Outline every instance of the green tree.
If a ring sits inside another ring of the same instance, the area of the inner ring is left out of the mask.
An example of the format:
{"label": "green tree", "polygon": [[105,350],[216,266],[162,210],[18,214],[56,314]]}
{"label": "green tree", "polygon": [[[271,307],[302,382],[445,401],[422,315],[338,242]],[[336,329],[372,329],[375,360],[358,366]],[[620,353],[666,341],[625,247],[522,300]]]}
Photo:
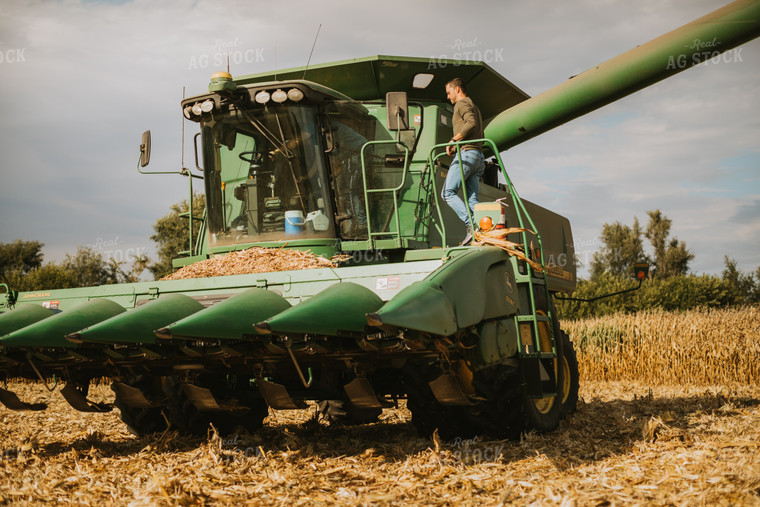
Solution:
{"label": "green tree", "polygon": [[41,266],[32,270],[26,276],[12,284],[8,284],[15,290],[22,291],[31,291],[77,287],[77,277],[75,272],[55,262],[48,262]]}
{"label": "green tree", "polygon": [[147,258],[138,259],[133,265],[130,271],[123,269],[122,264],[113,259],[105,260],[100,253],[85,247],[79,247],[75,255],[67,254],[64,260],[60,263],[50,262],[37,266],[25,273],[18,270],[12,272],[4,279],[11,289],[19,291],[32,291],[37,290],[82,287],[137,281],[147,261]]}
{"label": "green tree", "polygon": [[645,259],[642,238],[642,232],[637,218],[635,218],[632,227],[616,222],[609,224],[605,223],[602,227],[601,236],[602,245],[598,251],[594,253],[591,263],[591,278],[595,279],[605,273],[622,276],[630,276],[634,274],[633,265]]}
{"label": "green tree", "polygon": [[647,211],[649,218],[645,234],[653,248],[655,265],[651,276],[662,277],[667,277],[687,274],[689,263],[694,259],[694,255],[687,249],[685,243],[675,238],[669,239],[672,221],[658,210]]}
{"label": "green tree", "polygon": [[27,274],[30,271],[41,266],[43,258],[42,249],[43,244],[38,241],[23,241],[20,238],[12,243],[0,243],[0,282],[7,282],[9,276],[13,278]]}
{"label": "green tree", "polygon": [[[188,218],[180,215],[187,212],[189,208],[188,199],[170,206],[170,213],[158,219],[154,225],[155,233],[149,238],[157,243],[158,261],[147,266],[150,272],[158,279],[173,272],[172,259],[176,258],[179,252],[188,250],[189,241],[188,234]],[[202,216],[205,209],[205,201],[202,194],[195,194],[193,200],[193,215],[197,217]],[[200,226],[199,221],[194,221],[193,237],[197,239]]]}
{"label": "green tree", "polygon": [[[727,284],[731,303],[736,305],[751,304],[758,301],[758,282],[756,282],[752,274],[743,273],[738,268],[735,260],[727,255],[723,257],[725,266],[722,272],[722,278]],[[758,268],[758,274],[760,275],[760,268]],[[760,276],[758,279],[760,283]]]}
{"label": "green tree", "polygon": [[652,271],[659,275],[666,273],[666,258],[668,242],[667,241],[673,221],[662,215],[661,211],[658,209],[653,211],[647,211],[649,218],[645,234],[653,248],[654,252],[655,269]]}
{"label": "green tree", "polygon": [[686,248],[685,243],[674,238],[669,241],[668,249],[665,254],[663,275],[667,277],[683,275],[687,275],[689,268],[689,263],[694,259],[694,255]]}
{"label": "green tree", "polygon": [[112,259],[107,261],[103,259],[102,254],[86,247],[79,247],[76,255],[67,254],[62,264],[63,269],[69,271],[73,274],[75,286],[80,287],[119,283],[125,279],[126,275],[121,269],[119,263]]}

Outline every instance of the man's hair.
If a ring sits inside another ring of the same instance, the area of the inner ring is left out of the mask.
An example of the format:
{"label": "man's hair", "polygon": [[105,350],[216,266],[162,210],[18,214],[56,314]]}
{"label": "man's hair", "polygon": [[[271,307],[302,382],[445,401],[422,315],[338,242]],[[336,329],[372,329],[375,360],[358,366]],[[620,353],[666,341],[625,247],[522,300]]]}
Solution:
{"label": "man's hair", "polygon": [[465,85],[462,79],[458,77],[451,79],[447,84],[446,82],[446,87],[459,87],[464,94],[466,95],[466,90]]}

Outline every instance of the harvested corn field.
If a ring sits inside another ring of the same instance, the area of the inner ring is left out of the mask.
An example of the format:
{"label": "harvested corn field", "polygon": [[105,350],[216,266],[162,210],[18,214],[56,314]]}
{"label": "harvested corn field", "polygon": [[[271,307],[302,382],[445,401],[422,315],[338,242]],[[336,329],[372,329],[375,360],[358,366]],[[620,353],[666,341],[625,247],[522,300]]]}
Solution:
{"label": "harvested corn field", "polygon": [[672,384],[716,385],[735,382],[760,386],[760,309],[753,307],[721,310],[709,309],[683,312],[643,312],[633,315],[617,315],[585,320],[563,322],[562,326],[573,339],[578,356],[581,379],[590,380],[639,380],[651,385]]}
{"label": "harvested corn field", "polygon": [[[760,388],[743,386],[703,387],[652,387],[634,382],[592,382],[582,384],[580,409],[568,417],[557,431],[546,435],[526,434],[520,442],[479,440],[439,442],[416,437],[405,408],[384,411],[381,423],[348,428],[328,427],[312,419],[313,410],[271,412],[265,427],[254,435],[244,434],[223,438],[189,439],[171,433],[135,439],[118,420],[117,414],[81,414],[68,407],[57,392],[50,394],[39,384],[10,386],[26,398],[52,402],[48,412],[34,413],[0,412],[4,431],[0,439],[3,457],[0,473],[0,501],[7,503],[58,503],[136,505],[214,504],[293,505],[408,505],[495,505],[506,503],[553,505],[618,505],[628,503],[655,505],[760,505]],[[107,399],[112,395],[106,385],[93,388],[93,398]]]}
{"label": "harvested corn field", "polygon": [[[760,505],[760,384],[730,378],[731,370],[744,379],[746,365],[760,356],[751,346],[758,319],[754,309],[678,314],[648,314],[608,319],[612,347],[602,348],[602,320],[564,324],[578,344],[580,370],[591,376],[602,370],[595,362],[612,365],[606,371],[620,376],[618,381],[582,380],[578,410],[567,416],[557,431],[547,434],[525,433],[519,441],[478,439],[445,441],[418,438],[403,400],[398,409],[385,409],[379,423],[352,427],[330,426],[316,420],[314,406],[304,410],[270,411],[263,428],[254,434],[239,432],[222,439],[212,431],[207,438],[186,438],[172,431],[140,438],[132,436],[118,418],[118,413],[84,414],[70,409],[58,392],[49,393],[42,384],[10,382],[7,387],[29,402],[48,402],[45,412],[14,412],[0,408],[2,465],[0,469],[0,503],[59,503],[133,505],[329,505],[333,504],[364,505],[498,505],[504,503],[554,505]],[[621,365],[647,360],[639,353],[618,364],[606,353],[628,356],[621,343],[652,354],[651,362],[662,360],[653,353],[680,357],[686,373],[695,371],[688,363],[703,361],[705,344],[713,343],[712,369],[723,381],[707,385],[694,372],[680,378],[693,384],[667,385],[664,375],[643,377],[639,370]],[[91,387],[92,400],[113,402],[113,394],[106,384]],[[718,363],[736,358],[729,353],[742,347],[750,357],[732,370]],[[579,335],[580,329],[591,330],[598,346],[593,348]],[[710,339],[723,336],[721,352]],[[700,336],[703,347],[688,346]]]}

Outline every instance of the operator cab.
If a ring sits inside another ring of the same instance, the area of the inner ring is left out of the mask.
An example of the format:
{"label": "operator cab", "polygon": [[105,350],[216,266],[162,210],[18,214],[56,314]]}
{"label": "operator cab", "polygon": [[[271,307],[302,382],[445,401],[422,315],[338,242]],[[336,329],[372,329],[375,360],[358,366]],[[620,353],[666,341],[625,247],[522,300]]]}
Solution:
{"label": "operator cab", "polygon": [[[375,166],[383,165],[387,155],[399,153],[398,149],[386,127],[361,104],[313,83],[300,81],[271,83],[237,89],[234,94],[208,94],[183,101],[185,116],[200,123],[204,179],[206,196],[208,243],[211,248],[239,244],[291,242],[324,238],[366,238],[368,220],[363,179],[382,178],[382,170],[374,171]],[[383,196],[373,196],[371,221],[381,221],[384,214]],[[377,145],[366,143],[379,140],[389,142]],[[362,172],[362,156],[366,169]]]}

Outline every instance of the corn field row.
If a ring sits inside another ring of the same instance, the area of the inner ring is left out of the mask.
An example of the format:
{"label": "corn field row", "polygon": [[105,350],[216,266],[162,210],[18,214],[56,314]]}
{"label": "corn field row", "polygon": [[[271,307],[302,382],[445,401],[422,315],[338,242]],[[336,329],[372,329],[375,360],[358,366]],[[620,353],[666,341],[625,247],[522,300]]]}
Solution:
{"label": "corn field row", "polygon": [[710,385],[735,383],[760,385],[760,310],[756,306],[732,309],[706,309],[681,312],[651,311],[572,321],[563,321],[562,326],[574,342],[578,357],[581,379],[599,381],[637,380],[654,385],[681,384]]}

